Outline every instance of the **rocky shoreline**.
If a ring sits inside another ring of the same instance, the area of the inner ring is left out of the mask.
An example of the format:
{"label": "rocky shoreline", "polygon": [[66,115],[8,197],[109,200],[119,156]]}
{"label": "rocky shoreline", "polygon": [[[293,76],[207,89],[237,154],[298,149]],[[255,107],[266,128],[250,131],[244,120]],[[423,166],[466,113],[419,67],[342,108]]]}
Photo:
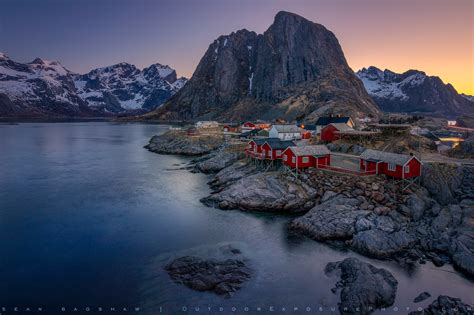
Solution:
{"label": "rocky shoreline", "polygon": [[[207,205],[225,210],[257,211],[275,213],[302,214],[288,222],[288,230],[330,245],[334,244],[372,258],[394,261],[410,269],[430,261],[437,267],[448,263],[469,278],[474,278],[474,168],[441,164],[425,164],[421,184],[403,190],[400,183],[380,177],[358,177],[328,173],[318,170],[310,169],[296,178],[292,175],[277,171],[265,171],[246,161],[238,154],[222,145],[193,161],[191,167],[194,172],[213,173],[214,175],[209,183],[212,193],[200,201]],[[372,269],[359,262],[341,262],[329,268],[344,273],[343,266],[363,273]],[[466,305],[449,298],[440,297],[435,301],[434,310],[441,305]],[[381,300],[369,300],[380,307],[390,305],[391,295],[387,293]],[[341,293],[341,306],[345,303]],[[348,281],[341,279],[340,286]],[[396,280],[387,282],[396,285]],[[428,298],[424,294],[420,299]],[[371,294],[365,292],[370,299]],[[343,296],[353,296],[348,293]]]}
{"label": "rocky shoreline", "polygon": [[174,154],[194,156],[208,154],[215,150],[224,143],[222,136],[213,136],[185,137],[185,131],[177,130],[170,130],[163,134],[151,138],[148,144],[144,146],[147,149],[152,152],[162,154]]}

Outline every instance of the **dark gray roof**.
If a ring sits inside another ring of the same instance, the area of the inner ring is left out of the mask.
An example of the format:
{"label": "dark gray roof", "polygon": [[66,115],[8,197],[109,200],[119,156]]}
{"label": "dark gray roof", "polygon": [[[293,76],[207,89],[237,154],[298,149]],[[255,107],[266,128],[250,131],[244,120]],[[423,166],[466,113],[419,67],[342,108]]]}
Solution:
{"label": "dark gray roof", "polygon": [[294,154],[298,156],[317,155],[315,156],[322,155],[326,155],[330,154],[330,152],[328,148],[324,145],[307,145],[303,146],[295,146],[289,147],[294,153]]}
{"label": "dark gray roof", "polygon": [[331,123],[345,123],[349,122],[350,118],[351,117],[320,117],[316,122],[315,124],[320,126],[323,125],[327,125]]}
{"label": "dark gray roof", "polygon": [[413,156],[404,154],[399,154],[393,153],[374,150],[370,149],[366,149],[360,156],[362,159],[367,160],[379,161],[396,164],[397,165],[402,165],[406,164],[409,160],[413,158]]}
{"label": "dark gray roof", "polygon": [[266,141],[270,146],[273,149],[285,149],[290,146],[295,146],[295,144],[294,142],[289,140],[285,140],[283,141],[278,138],[270,138],[266,139]]}

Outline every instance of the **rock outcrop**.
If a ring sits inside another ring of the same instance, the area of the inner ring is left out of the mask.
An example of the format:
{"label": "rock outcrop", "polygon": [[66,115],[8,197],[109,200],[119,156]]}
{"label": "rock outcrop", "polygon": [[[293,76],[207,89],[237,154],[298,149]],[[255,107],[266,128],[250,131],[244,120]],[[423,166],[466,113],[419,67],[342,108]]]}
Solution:
{"label": "rock outcrop", "polygon": [[197,163],[196,162],[196,167],[199,171],[207,174],[212,173],[216,173],[229,166],[236,162],[239,158],[240,154],[233,152],[228,152],[224,150],[220,150],[216,152],[211,153],[209,157]]}
{"label": "rock outcrop", "polygon": [[153,136],[145,147],[145,148],[154,153],[167,154],[196,155],[202,155],[207,154],[216,149],[225,142],[221,137],[213,136],[206,136],[188,137],[183,131],[169,131],[161,135]]}
{"label": "rock outcrop", "polygon": [[320,203],[311,209],[304,215],[293,220],[289,225],[290,229],[321,242],[337,242],[364,255],[381,259],[392,259],[406,265],[412,265],[418,262],[423,263],[430,259],[437,267],[447,263],[452,263],[456,269],[469,276],[474,276],[474,211],[472,194],[474,182],[471,176],[472,169],[464,168],[461,182],[453,197],[458,204],[441,205],[431,197],[428,191],[421,187],[414,191],[408,190],[402,191],[401,187],[389,182],[372,178],[367,182],[360,178],[343,176],[332,176],[328,179],[325,174],[317,172],[308,176],[308,185],[317,190],[316,196]]}
{"label": "rock outcrop", "polygon": [[299,212],[306,211],[314,205],[313,200],[316,195],[316,191],[304,183],[297,183],[294,178],[278,173],[275,172],[271,173],[258,173],[243,177],[226,187],[201,200],[204,204],[222,209],[239,209],[245,211],[286,212]]}
{"label": "rock outcrop", "polygon": [[464,303],[460,299],[447,296],[440,296],[426,308],[420,311],[409,312],[410,315],[472,315],[474,312],[474,307],[471,306]]}
{"label": "rock outcrop", "polygon": [[444,205],[448,204],[454,201],[456,191],[461,185],[463,177],[463,167],[454,165],[429,163],[423,166],[423,170],[421,180],[422,185],[432,194],[437,201]]}
{"label": "rock outcrop", "polygon": [[273,23],[262,35],[244,29],[225,36],[221,36],[211,44],[198,65],[192,77],[182,90],[173,97],[160,109],[144,117],[150,119],[175,120],[187,120],[204,118],[221,120],[264,119],[283,118],[287,120],[300,119],[304,117],[309,121],[315,121],[318,116],[330,114],[342,114],[354,117],[379,116],[380,111],[348,65],[341,48],[334,34],[321,25],[309,21],[298,15],[286,12],[278,12]]}
{"label": "rock outcrop", "polygon": [[355,258],[348,258],[342,261],[330,263],[326,266],[325,272],[329,275],[339,274],[340,280],[336,283],[336,287],[333,291],[341,290],[340,297],[339,310],[341,314],[369,314],[379,308],[391,306],[395,300],[397,287],[398,283],[391,273],[384,269],[379,269],[367,263],[362,262]]}
{"label": "rock outcrop", "polygon": [[229,247],[230,255],[235,257],[230,257],[225,259],[209,258],[203,258],[195,256],[184,256],[173,260],[164,267],[166,271],[175,282],[182,284],[196,291],[211,291],[217,294],[225,297],[229,297],[235,292],[241,289],[242,285],[251,278],[252,271],[241,257],[241,252],[238,248]]}

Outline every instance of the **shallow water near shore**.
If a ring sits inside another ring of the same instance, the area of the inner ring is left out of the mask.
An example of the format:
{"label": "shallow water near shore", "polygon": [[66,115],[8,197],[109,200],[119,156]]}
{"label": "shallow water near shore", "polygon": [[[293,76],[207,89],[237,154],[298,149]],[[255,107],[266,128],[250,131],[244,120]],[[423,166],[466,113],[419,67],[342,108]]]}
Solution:
{"label": "shallow water near shore", "polygon": [[[0,307],[44,307],[44,314],[54,314],[60,308],[141,307],[141,314],[175,314],[188,307],[187,313],[200,314],[230,313],[235,306],[238,313],[256,313],[259,306],[265,313],[272,306],[278,314],[284,306],[287,310],[311,308],[313,313],[321,306],[329,313],[331,307],[336,307],[340,296],[331,292],[337,279],[325,276],[324,267],[329,262],[355,256],[376,266],[388,269],[399,282],[396,303],[399,310],[378,311],[373,314],[406,313],[406,307],[425,306],[440,294],[462,298],[464,302],[474,306],[474,283],[447,266],[439,269],[428,263],[411,272],[398,267],[395,263],[369,259],[348,251],[343,251],[288,233],[285,226],[292,217],[218,210],[202,205],[198,200],[210,193],[207,183],[212,177],[179,169],[192,159],[187,157],[154,154],[143,148],[151,136],[167,131],[168,126],[145,124],[122,124],[103,122],[82,123],[22,123],[18,125],[0,125],[0,283]],[[206,256],[217,247],[230,244],[240,249],[254,271],[252,278],[233,297],[226,299],[211,293],[195,292],[170,280],[162,268],[172,258],[187,254]],[[415,305],[413,299],[425,290],[433,297]],[[219,312],[218,307],[223,307],[225,312]],[[193,309],[200,306],[199,313]]]}

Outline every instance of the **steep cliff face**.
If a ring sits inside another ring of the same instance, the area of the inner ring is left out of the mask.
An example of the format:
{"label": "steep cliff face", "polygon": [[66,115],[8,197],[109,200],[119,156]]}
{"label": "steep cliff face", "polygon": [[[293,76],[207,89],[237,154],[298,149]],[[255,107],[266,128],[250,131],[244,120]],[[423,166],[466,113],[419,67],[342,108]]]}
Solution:
{"label": "steep cliff face", "polygon": [[212,43],[201,60],[194,74],[186,86],[159,109],[146,117],[164,119],[194,119],[211,118],[223,120],[253,118],[261,118],[265,119],[282,118],[289,120],[305,118],[312,120],[321,115],[332,113],[349,114],[353,116],[377,116],[381,113],[378,108],[348,65],[341,48],[334,34],[321,25],[311,22],[293,13],[281,12],[276,15],[274,22],[264,34],[241,30],[226,36],[221,36]]}
{"label": "steep cliff face", "polygon": [[364,85],[368,92],[383,111],[392,112],[421,113],[427,113],[447,117],[454,117],[460,114],[474,114],[474,102],[467,97],[457,93],[457,92],[451,84],[444,84],[440,78],[435,76],[428,76],[424,72],[415,70],[409,70],[403,73],[396,73],[387,69],[383,71],[372,66],[358,71],[357,76],[363,81]]}

